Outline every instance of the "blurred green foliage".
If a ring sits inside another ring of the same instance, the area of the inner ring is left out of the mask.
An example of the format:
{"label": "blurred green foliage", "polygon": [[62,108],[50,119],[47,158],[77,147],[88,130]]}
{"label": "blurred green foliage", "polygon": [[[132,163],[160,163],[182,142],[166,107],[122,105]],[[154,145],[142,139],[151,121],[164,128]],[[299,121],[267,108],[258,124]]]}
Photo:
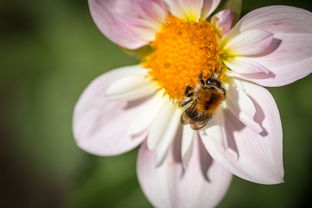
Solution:
{"label": "blurred green foliage", "polygon": [[[88,83],[101,74],[113,68],[134,64],[138,61],[128,56],[119,48],[104,37],[98,30],[92,20],[88,8],[87,1],[61,0],[27,0],[8,0],[0,2],[1,45],[0,50],[1,63],[0,88],[1,103],[0,108],[1,117],[0,121],[1,151],[2,179],[5,184],[0,189],[1,193],[0,206],[5,207],[66,207],[84,208],[95,207],[150,207],[139,186],[136,177],[136,150],[120,156],[103,158],[90,155],[77,148],[73,139],[71,127],[73,106]],[[309,193],[309,188],[312,183],[311,177],[312,167],[311,139],[312,107],[312,82],[311,76],[288,86],[270,89],[280,109],[284,132],[285,184],[268,186],[251,183],[235,177],[228,193],[219,207],[239,208],[244,207],[307,207],[311,205]],[[312,6],[309,0],[292,1],[288,0],[243,0],[242,14],[262,6],[280,4],[297,6],[312,11]]]}

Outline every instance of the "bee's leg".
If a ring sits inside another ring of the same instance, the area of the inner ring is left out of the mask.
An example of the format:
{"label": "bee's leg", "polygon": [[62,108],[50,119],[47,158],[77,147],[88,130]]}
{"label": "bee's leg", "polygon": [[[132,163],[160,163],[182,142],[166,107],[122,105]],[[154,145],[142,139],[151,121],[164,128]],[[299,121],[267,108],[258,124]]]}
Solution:
{"label": "bee's leg", "polygon": [[210,85],[213,81],[213,79],[212,78],[208,78],[205,83],[206,85]]}
{"label": "bee's leg", "polygon": [[206,81],[206,85],[210,85],[210,84],[214,83],[219,87],[221,87],[221,82],[219,80],[211,78],[208,78]]}
{"label": "bee's leg", "polygon": [[219,80],[215,79],[215,82],[218,87],[221,87],[221,82]]}
{"label": "bee's leg", "polygon": [[188,84],[186,88],[185,87],[185,92],[184,92],[186,97],[190,97],[193,96],[193,92],[189,92],[192,90],[192,86],[191,88]]}
{"label": "bee's leg", "polygon": [[205,85],[205,83],[203,79],[203,75],[201,71],[199,74],[199,79],[202,85]]}
{"label": "bee's leg", "polygon": [[186,98],[182,101],[181,106],[183,107],[192,101],[193,101],[193,98],[187,97],[189,98]]}

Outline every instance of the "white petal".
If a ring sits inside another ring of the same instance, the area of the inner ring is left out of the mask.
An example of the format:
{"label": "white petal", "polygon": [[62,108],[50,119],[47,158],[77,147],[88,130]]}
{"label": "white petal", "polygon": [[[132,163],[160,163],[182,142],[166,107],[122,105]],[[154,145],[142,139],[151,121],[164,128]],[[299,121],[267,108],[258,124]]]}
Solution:
{"label": "white petal", "polygon": [[204,0],[204,2],[201,14],[201,19],[204,20],[211,14],[213,13],[218,6],[220,4],[221,0]]}
{"label": "white petal", "polygon": [[274,77],[274,74],[267,69],[267,68],[260,64],[254,61],[253,59],[240,57],[235,57],[235,58],[227,60],[224,61],[225,65],[232,71],[236,72],[242,75],[249,74],[251,74],[255,76],[259,76]]}
{"label": "white petal", "polygon": [[227,36],[223,39],[221,44],[225,44],[223,48],[223,50],[228,54],[226,55],[235,56],[251,56],[260,55],[266,52],[270,46],[272,42],[274,35],[271,33],[266,31],[260,30],[249,30],[244,32],[240,33],[234,37],[232,36],[227,37]]}
{"label": "white petal", "polygon": [[138,70],[133,72],[132,74],[129,74],[129,76],[123,77],[117,80],[111,84],[109,86],[105,92],[105,96],[107,100],[132,100],[150,95],[154,93],[157,89],[155,85],[147,76],[147,70],[142,68],[141,71],[138,67]]}
{"label": "white petal", "polygon": [[184,125],[183,128],[182,137],[182,141],[181,150],[182,150],[181,154],[182,160],[184,167],[186,167],[192,152],[193,140],[194,140],[193,138],[194,134],[194,130],[191,129],[189,125]]}
{"label": "white petal", "polygon": [[134,148],[146,138],[146,132],[133,136],[127,135],[127,129],[129,126],[129,122],[144,108],[145,102],[135,103],[134,101],[131,106],[127,101],[110,101],[105,98],[105,91],[109,85],[116,80],[125,77],[130,76],[137,71],[138,66],[130,66],[113,70],[102,75],[93,81],[84,91],[77,103],[74,110],[73,125],[74,136],[78,146],[84,150],[93,154],[100,155],[117,155],[128,151]]}
{"label": "white petal", "polygon": [[163,132],[163,136],[160,140],[155,149],[156,157],[156,164],[159,165],[163,162],[163,160],[165,157],[177,134],[178,130],[178,129],[180,126],[180,121],[181,111],[178,109],[176,109],[173,113],[169,123],[166,130]]}
{"label": "white petal", "polygon": [[227,190],[231,181],[231,174],[221,165],[217,162],[213,160],[204,148],[198,137],[193,142],[191,154],[187,169],[184,169],[182,163],[180,155],[181,154],[180,141],[181,138],[177,137],[174,144],[168,153],[162,165],[157,167],[154,160],[155,156],[153,152],[149,151],[145,143],[141,147],[138,155],[137,168],[137,173],[140,184],[144,192],[153,205],[154,207],[165,208],[199,208],[203,207],[208,208],[213,208],[220,202]]}
{"label": "white petal", "polygon": [[164,97],[164,106],[159,113],[158,113],[153,121],[148,138],[147,143],[148,147],[150,150],[154,150],[160,141],[163,137],[167,128],[170,123],[172,117],[175,111],[175,107],[174,106],[167,97]]}
{"label": "white petal", "polygon": [[191,1],[187,0],[165,0],[165,1],[168,5],[172,14],[182,19],[198,21],[200,17],[201,9],[202,8],[203,0],[195,0]]}
{"label": "white petal", "polygon": [[226,102],[227,100],[227,105],[231,112],[243,123],[249,128],[259,134],[262,130],[261,126],[254,120],[254,116],[256,115],[256,110],[254,104],[247,94],[242,90],[232,85],[227,89],[227,95]]}
{"label": "white petal", "polygon": [[208,128],[205,129],[204,134],[210,137],[216,138],[218,142],[223,145],[224,144],[224,140],[223,137],[224,133],[222,128],[220,128],[221,123],[225,122],[224,121],[224,118],[222,109],[219,109],[208,123]]}
{"label": "white petal", "polygon": [[155,96],[148,101],[148,102],[139,114],[135,117],[133,122],[129,124],[131,125],[130,126],[127,132],[131,135],[136,135],[147,129],[149,127],[156,116],[159,113],[166,103],[164,98],[162,92],[157,92]]}
{"label": "white petal", "polygon": [[179,6],[179,1],[175,0],[164,0],[167,4],[169,8],[171,14],[172,14],[177,17],[182,18],[184,17],[184,13],[180,5]]}
{"label": "white petal", "polygon": [[221,0],[165,0],[165,1],[168,5],[170,9],[170,11],[173,15],[178,17],[184,19],[192,21],[204,20],[205,19],[214,11],[219,4]]}
{"label": "white petal", "polygon": [[213,158],[218,161],[231,171],[234,174],[244,179],[254,182],[264,184],[275,184],[283,182],[283,176],[282,143],[282,134],[281,123],[278,110],[273,98],[267,90],[261,87],[251,83],[237,80],[236,83],[241,82],[241,89],[245,91],[252,100],[256,109],[255,121],[260,124],[263,130],[260,134],[258,134],[246,127],[228,110],[224,110],[224,115],[226,119],[220,122],[219,128],[224,130],[218,131],[223,133],[222,137],[225,142],[223,145],[215,139],[220,136],[220,134],[211,134],[207,136],[203,134],[201,136],[206,148]]}

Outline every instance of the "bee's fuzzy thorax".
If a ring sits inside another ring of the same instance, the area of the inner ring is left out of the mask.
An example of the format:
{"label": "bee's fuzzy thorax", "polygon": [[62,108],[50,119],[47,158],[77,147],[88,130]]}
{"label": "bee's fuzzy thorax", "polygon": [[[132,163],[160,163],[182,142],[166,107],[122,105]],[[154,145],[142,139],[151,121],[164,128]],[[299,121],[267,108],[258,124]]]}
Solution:
{"label": "bee's fuzzy thorax", "polygon": [[185,97],[182,102],[181,106],[185,108],[185,109],[181,117],[181,124],[189,124],[193,130],[198,130],[204,127],[211,118],[215,112],[219,107],[226,96],[225,90],[222,86],[221,81],[217,78],[212,78],[213,76],[207,79],[203,79],[202,73],[199,74],[199,83],[201,84],[196,84],[195,88],[187,86],[185,90]]}

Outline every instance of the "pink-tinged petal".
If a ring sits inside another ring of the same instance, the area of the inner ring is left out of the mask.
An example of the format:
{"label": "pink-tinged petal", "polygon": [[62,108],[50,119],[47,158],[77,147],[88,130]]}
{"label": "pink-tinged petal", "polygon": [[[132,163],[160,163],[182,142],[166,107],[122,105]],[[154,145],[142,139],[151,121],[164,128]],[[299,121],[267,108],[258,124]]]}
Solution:
{"label": "pink-tinged petal", "polygon": [[230,38],[225,37],[222,41],[222,42],[226,42],[222,50],[230,56],[257,56],[262,55],[266,52],[267,52],[271,45],[273,40],[274,35],[270,32],[265,31],[261,30],[250,30],[240,33],[234,37],[230,36]]}
{"label": "pink-tinged petal", "polygon": [[227,97],[226,101],[228,108],[234,115],[236,117],[247,127],[254,131],[254,132],[258,134],[262,132],[262,128],[254,119],[255,114],[256,116],[256,109],[253,102],[246,93],[242,90],[232,85],[230,85],[227,90]]}
{"label": "pink-tinged petal", "polygon": [[89,5],[92,16],[96,24],[101,31],[103,33],[111,40],[121,46],[130,49],[136,49],[148,44],[148,42],[154,40],[156,32],[160,31],[161,24],[165,21],[167,13],[165,6],[161,0],[89,0]]}
{"label": "pink-tinged petal", "polygon": [[273,77],[267,77],[251,75],[244,75],[243,78],[257,83],[261,85],[268,86],[280,86],[288,84],[298,80],[312,73],[312,34],[292,33],[280,33],[274,35],[278,44],[277,49],[265,56],[261,57],[255,57],[251,59],[255,63],[260,64],[271,71],[275,76]]}
{"label": "pink-tinged petal", "polygon": [[239,22],[237,21],[240,19],[242,7],[242,0],[226,0],[225,2],[220,9],[221,10],[226,9],[230,9],[232,12],[234,17],[233,19],[233,23]]}
{"label": "pink-tinged petal", "polygon": [[216,26],[223,35],[229,33],[231,29],[234,16],[231,10],[229,9],[225,9],[215,14],[211,19],[211,23]]}
{"label": "pink-tinged petal", "polygon": [[240,76],[244,79],[255,82],[258,84],[266,86],[281,86],[291,83],[308,75],[311,74],[312,70],[311,66],[312,62],[312,13],[306,10],[298,8],[286,6],[271,6],[254,10],[241,19],[228,35],[228,37],[234,37],[240,33],[250,30],[264,30],[275,34],[273,40],[267,51],[261,56],[253,57],[253,61],[255,64],[259,64],[266,68],[274,74],[274,77],[270,76],[263,76],[263,74],[247,74]]}
{"label": "pink-tinged petal", "polygon": [[177,208],[202,207],[215,207],[223,197],[229,186],[232,176],[224,167],[217,162],[213,160],[207,152],[198,138],[195,139],[192,148],[192,152],[188,164],[188,168],[184,170],[181,159],[181,135],[177,135],[175,142],[161,166],[157,168],[154,159],[154,153],[148,150],[146,142],[141,147],[138,156],[137,169],[137,173],[140,184],[147,197],[155,207]]}
{"label": "pink-tinged petal", "polygon": [[254,10],[249,13],[242,18],[235,26],[232,31],[235,33],[239,33],[244,31],[257,29],[260,30],[264,30],[273,33],[312,33],[312,13],[306,10],[299,8],[288,6],[269,6]]}
{"label": "pink-tinged petal", "polygon": [[247,74],[251,74],[255,76],[255,75],[264,76],[268,78],[274,76],[269,70],[260,64],[256,63],[253,59],[240,57],[238,57],[224,61],[225,65],[232,71],[233,71],[242,75]]}
{"label": "pink-tinged petal", "polygon": [[201,19],[204,20],[215,11],[215,10],[219,5],[221,1],[222,0],[204,0],[202,9],[201,14]]}
{"label": "pink-tinged petal", "polygon": [[93,81],[85,90],[79,99],[74,109],[73,126],[74,136],[78,146],[84,150],[93,154],[100,155],[114,155],[123,153],[132,149],[142,142],[147,136],[145,131],[135,136],[131,136],[127,133],[127,129],[129,126],[129,121],[133,120],[141,111],[144,107],[145,103],[143,99],[135,100],[130,102],[124,101],[110,101],[105,98],[105,93],[108,87],[116,80],[139,73],[142,73],[142,68],[138,66],[133,66],[129,67],[123,67],[104,74]]}
{"label": "pink-tinged petal", "polygon": [[[256,111],[254,119],[262,128],[262,132],[259,134],[247,127],[242,123],[228,110],[223,110],[223,119],[218,120],[220,130],[211,132],[209,127],[206,131],[206,134],[202,134],[202,140],[206,148],[213,158],[218,161],[231,171],[234,174],[244,179],[254,182],[264,184],[275,184],[283,182],[283,177],[284,173],[282,155],[282,131],[280,118],[278,110],[274,100],[270,93],[265,89],[257,85],[247,82],[235,80],[235,82],[240,89],[245,91],[254,104]],[[218,141],[218,137],[223,133],[224,144]],[[213,132],[220,132],[214,135]]]}

